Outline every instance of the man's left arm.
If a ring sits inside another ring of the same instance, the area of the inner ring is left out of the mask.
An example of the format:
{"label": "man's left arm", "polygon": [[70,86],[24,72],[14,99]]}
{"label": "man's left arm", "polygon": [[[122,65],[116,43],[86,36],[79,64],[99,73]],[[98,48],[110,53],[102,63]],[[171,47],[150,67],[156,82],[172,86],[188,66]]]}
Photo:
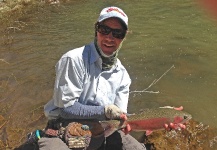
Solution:
{"label": "man's left arm", "polygon": [[131,84],[131,80],[127,72],[128,71],[124,71],[123,73],[123,77],[121,83],[120,81],[120,85],[117,91],[115,100],[114,104],[120,108],[124,113],[127,113],[127,110],[129,98],[129,89]]}

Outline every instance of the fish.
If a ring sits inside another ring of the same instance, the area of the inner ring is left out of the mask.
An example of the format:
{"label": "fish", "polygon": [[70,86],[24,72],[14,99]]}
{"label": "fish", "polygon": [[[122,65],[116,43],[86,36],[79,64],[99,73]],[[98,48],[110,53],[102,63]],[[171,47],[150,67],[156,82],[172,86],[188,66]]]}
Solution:
{"label": "fish", "polygon": [[150,135],[148,134],[153,132],[151,131],[165,129],[165,124],[171,124],[169,123],[180,124],[184,124],[192,118],[191,114],[181,110],[179,110],[168,108],[164,107],[166,108],[156,108],[148,109],[148,108],[141,111],[140,113],[136,114],[128,114],[127,117],[128,118],[126,121],[116,120],[100,121],[101,126],[104,128],[104,134],[106,138],[114,132],[122,129],[125,128],[128,123],[130,126],[132,131],[138,131],[136,132],[142,131],[146,131],[147,135]]}

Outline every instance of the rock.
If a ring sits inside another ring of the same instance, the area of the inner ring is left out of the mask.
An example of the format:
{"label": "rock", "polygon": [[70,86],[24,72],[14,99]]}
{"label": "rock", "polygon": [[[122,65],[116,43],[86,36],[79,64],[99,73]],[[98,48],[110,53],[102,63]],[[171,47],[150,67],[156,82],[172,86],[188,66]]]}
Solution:
{"label": "rock", "polygon": [[58,0],[46,0],[46,3],[51,4],[59,4],[61,2]]}
{"label": "rock", "polygon": [[6,12],[11,10],[11,8],[7,6],[0,6],[0,12]]}
{"label": "rock", "polygon": [[21,11],[23,7],[24,6],[19,4],[17,5],[10,10],[12,11]]}
{"label": "rock", "polygon": [[27,5],[31,3],[33,1],[29,0],[18,0],[19,3],[23,5]]}

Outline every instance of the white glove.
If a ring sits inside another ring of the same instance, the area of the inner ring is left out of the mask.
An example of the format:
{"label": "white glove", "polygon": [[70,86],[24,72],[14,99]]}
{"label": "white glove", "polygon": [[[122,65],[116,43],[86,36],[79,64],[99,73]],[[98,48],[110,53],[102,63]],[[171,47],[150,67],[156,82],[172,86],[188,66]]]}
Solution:
{"label": "white glove", "polygon": [[122,116],[123,112],[120,108],[115,105],[112,104],[110,105],[105,106],[105,116],[109,119],[121,119],[121,114]]}

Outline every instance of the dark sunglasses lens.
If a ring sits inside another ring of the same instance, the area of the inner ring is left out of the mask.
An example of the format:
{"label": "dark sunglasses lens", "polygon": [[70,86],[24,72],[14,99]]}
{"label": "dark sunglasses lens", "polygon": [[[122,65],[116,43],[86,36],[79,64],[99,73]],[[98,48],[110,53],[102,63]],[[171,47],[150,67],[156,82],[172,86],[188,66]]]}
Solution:
{"label": "dark sunglasses lens", "polygon": [[122,30],[116,29],[115,28],[112,32],[113,36],[116,38],[123,39],[125,36],[126,32]]}
{"label": "dark sunglasses lens", "polygon": [[99,25],[98,28],[98,32],[102,33],[100,34],[108,35],[111,31],[112,30],[108,27],[103,25]]}
{"label": "dark sunglasses lens", "polygon": [[125,37],[126,31],[119,29],[113,29],[107,26],[103,25],[98,25],[97,31],[102,34],[107,35],[111,32],[112,32],[112,34],[115,38],[122,39]]}

